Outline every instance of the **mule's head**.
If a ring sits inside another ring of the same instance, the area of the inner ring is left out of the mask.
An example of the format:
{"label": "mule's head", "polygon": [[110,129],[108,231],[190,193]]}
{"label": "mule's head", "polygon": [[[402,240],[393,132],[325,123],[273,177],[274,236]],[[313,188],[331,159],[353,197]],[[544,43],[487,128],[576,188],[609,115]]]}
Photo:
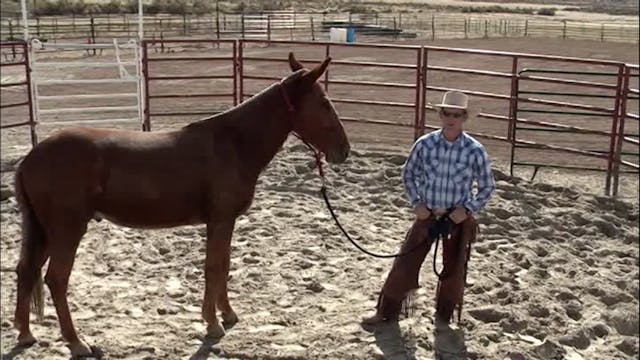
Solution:
{"label": "mule's head", "polygon": [[291,97],[293,131],[318,150],[325,154],[326,160],[331,163],[343,163],[347,158],[350,151],[350,144],[336,110],[334,106],[324,90],[317,81],[326,70],[331,59],[327,58],[324,62],[309,70],[296,60],[293,53],[289,53],[289,65],[294,74],[286,79],[283,83],[287,96]]}

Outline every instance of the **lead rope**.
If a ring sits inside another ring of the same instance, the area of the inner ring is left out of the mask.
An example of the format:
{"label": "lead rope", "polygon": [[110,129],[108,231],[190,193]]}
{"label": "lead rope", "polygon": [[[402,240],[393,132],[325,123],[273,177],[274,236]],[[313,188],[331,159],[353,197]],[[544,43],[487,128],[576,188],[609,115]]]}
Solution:
{"label": "lead rope", "polygon": [[[415,246],[404,252],[400,252],[395,254],[379,254],[371,252],[363,248],[352,239],[340,223],[331,205],[327,195],[326,179],[322,163],[321,153],[297,133],[293,129],[293,124],[295,124],[295,110],[281,82],[279,87],[291,118],[292,133],[299,139],[313,152],[316,166],[318,170],[321,180],[321,187],[320,191],[327,207],[337,226],[349,241],[357,248],[365,254],[378,258],[394,258],[404,256],[412,253],[424,245],[428,244],[428,241],[424,241],[419,243]],[[409,228],[405,234],[405,241],[406,241],[411,230]]]}

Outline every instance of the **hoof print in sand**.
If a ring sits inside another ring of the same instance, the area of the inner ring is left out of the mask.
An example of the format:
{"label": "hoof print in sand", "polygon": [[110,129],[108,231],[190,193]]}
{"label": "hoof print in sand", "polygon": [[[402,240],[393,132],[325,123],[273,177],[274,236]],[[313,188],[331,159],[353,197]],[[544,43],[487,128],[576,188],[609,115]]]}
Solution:
{"label": "hoof print in sand", "polygon": [[489,308],[485,308],[469,310],[469,314],[474,318],[480,321],[487,323],[492,323],[499,322],[503,319],[505,319],[508,317],[508,313],[500,311],[491,307],[487,307]]}

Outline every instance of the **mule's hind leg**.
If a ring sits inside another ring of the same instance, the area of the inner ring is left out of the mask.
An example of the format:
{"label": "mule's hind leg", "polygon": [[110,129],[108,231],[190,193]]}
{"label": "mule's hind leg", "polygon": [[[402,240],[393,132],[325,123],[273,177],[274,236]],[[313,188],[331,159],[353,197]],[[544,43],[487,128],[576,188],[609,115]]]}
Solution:
{"label": "mule's hind leg", "polygon": [[69,279],[73,266],[78,245],[87,228],[87,222],[81,220],[70,222],[68,219],[60,224],[52,233],[52,243],[58,244],[50,249],[50,261],[45,280],[50,290],[59,320],[61,330],[63,337],[67,342],[73,356],[92,355],[92,349],[85,343],[79,339],[72,320],[67,301],[67,292]]}
{"label": "mule's hind leg", "polygon": [[[42,286],[41,269],[47,258],[45,245],[42,241],[39,246],[35,246],[29,249],[30,253],[26,254],[23,246],[23,254],[16,269],[17,275],[17,300],[14,321],[14,325],[19,332],[18,339],[18,346],[31,346],[37,341],[30,330],[29,316],[30,310],[30,303],[33,291],[37,292],[35,299],[37,301],[42,301]],[[37,304],[38,308],[44,304]],[[39,308],[35,310],[41,311]]]}
{"label": "mule's hind leg", "polygon": [[235,220],[221,222],[214,222],[207,224],[206,262],[205,275],[205,293],[203,305],[203,317],[208,325],[207,331],[209,336],[216,338],[224,336],[225,331],[218,321],[216,314],[216,305],[221,306],[224,321],[234,320],[235,314],[229,304],[226,292],[227,288],[226,284],[228,275],[231,237],[235,224]]}

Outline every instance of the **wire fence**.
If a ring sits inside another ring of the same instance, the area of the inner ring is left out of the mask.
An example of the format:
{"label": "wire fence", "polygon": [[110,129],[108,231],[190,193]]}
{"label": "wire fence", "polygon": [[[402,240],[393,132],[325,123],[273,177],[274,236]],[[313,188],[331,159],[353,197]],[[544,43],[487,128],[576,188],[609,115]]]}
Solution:
{"label": "wire fence", "polygon": [[[467,16],[456,14],[433,13],[361,14],[346,13],[342,14],[286,12],[274,12],[255,14],[221,13],[205,15],[154,15],[144,16],[144,36],[154,38],[182,36],[202,36],[210,38],[261,38],[313,40],[328,39],[330,27],[354,27],[358,35],[388,36],[395,39],[403,37],[435,40],[440,39],[489,38],[506,37],[556,38],[633,43],[639,43],[639,25],[626,23],[612,24],[545,19],[541,17],[503,16],[494,14]],[[131,14],[82,16],[58,16],[31,18],[28,22],[29,33],[45,41],[69,41],[94,42],[116,38],[129,38],[137,35],[137,15]],[[2,18],[0,33],[1,40],[21,40],[23,36],[23,22],[21,18]]]}

